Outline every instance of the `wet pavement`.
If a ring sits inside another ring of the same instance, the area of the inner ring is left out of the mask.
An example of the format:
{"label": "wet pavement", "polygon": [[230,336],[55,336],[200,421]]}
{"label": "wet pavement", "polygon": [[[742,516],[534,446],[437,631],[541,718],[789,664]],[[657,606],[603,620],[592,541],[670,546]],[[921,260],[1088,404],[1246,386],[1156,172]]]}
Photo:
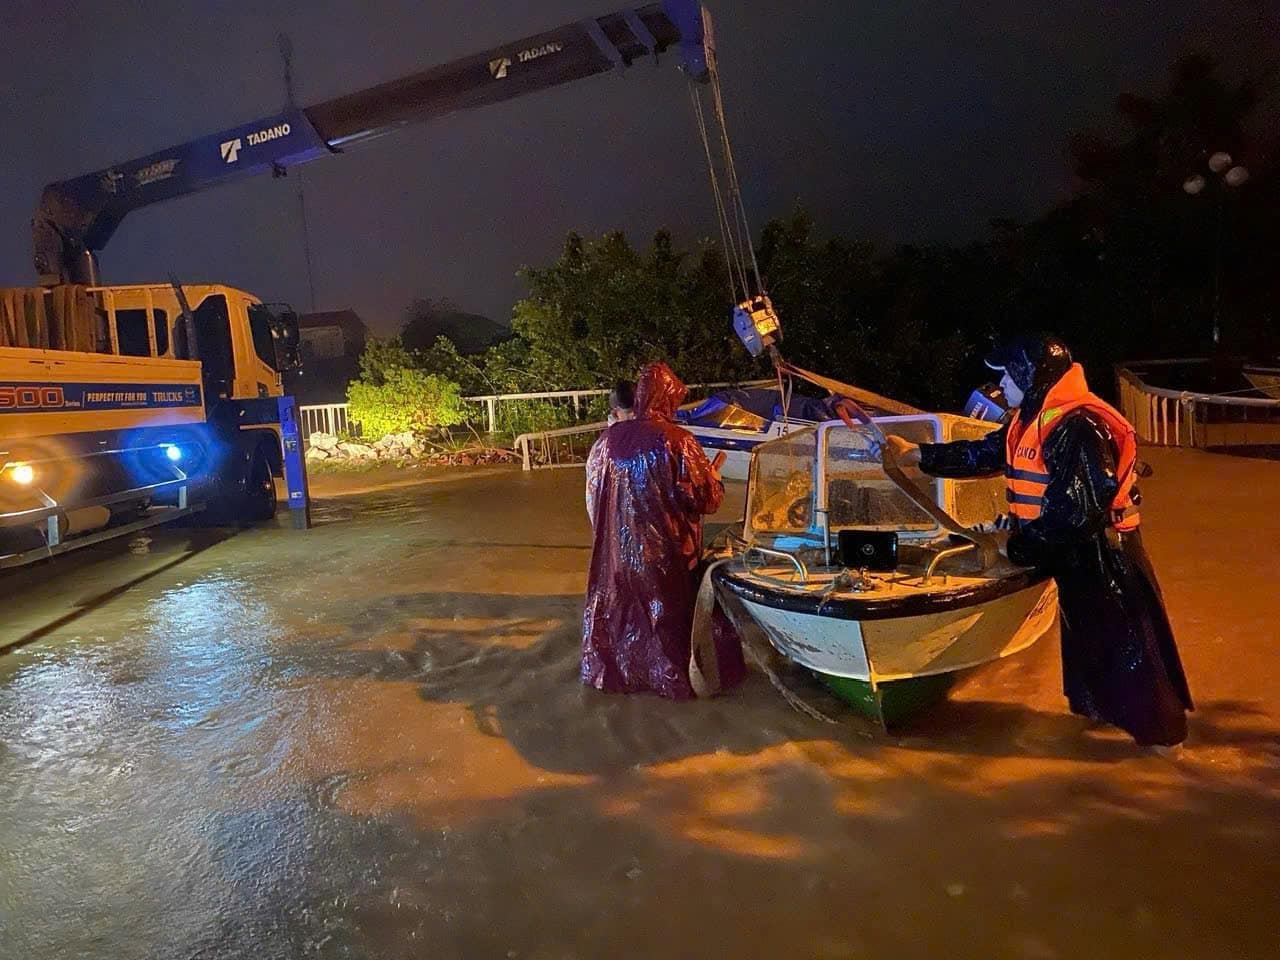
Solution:
{"label": "wet pavement", "polygon": [[1280,464],[1155,450],[1143,519],[1199,708],[1181,761],[1149,755],[1066,714],[1052,640],[977,674],[917,725],[892,737],[850,716],[797,676],[802,691],[843,720],[833,727],[792,712],[759,675],[726,699],[686,704],[584,691],[576,681],[580,611],[589,547],[579,471],[327,475],[316,478],[315,530],[160,530],[143,556],[109,543],[1,579],[0,730],[0,958],[8,958],[577,957],[1273,957],[1280,864],[1280,660],[1275,540],[1280,512]]}

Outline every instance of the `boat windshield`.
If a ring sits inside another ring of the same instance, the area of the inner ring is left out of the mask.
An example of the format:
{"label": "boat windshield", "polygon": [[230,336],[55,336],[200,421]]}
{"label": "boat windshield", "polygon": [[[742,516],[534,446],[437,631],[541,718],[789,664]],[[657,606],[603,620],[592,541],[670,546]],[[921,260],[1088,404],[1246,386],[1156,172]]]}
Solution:
{"label": "boat windshield", "polygon": [[[872,430],[864,426],[833,426],[827,430],[824,459],[829,528],[834,531],[844,528],[896,530],[905,533],[929,533],[936,530],[937,522],[908,498],[884,472],[878,445]],[[931,418],[881,424],[886,434],[899,436],[914,443],[937,443],[937,422]],[[913,470],[907,474],[936,499],[939,494],[938,483]]]}
{"label": "boat windshield", "polygon": [[817,440],[817,428],[805,428],[757,446],[753,459],[747,511],[749,534],[765,533],[805,534],[814,526],[814,477]]}
{"label": "boat windshield", "polygon": [[[799,545],[822,543],[821,492],[825,491],[827,529],[832,533],[849,528],[892,530],[913,539],[929,539],[941,533],[938,524],[885,474],[875,433],[868,427],[831,422],[797,431],[759,445],[753,455],[745,534],[747,539]],[[929,478],[914,468],[905,474],[966,529],[989,527],[1006,511],[1003,477],[958,481]],[[976,439],[995,429],[997,425],[944,415],[912,415],[876,419],[882,431],[920,444]]]}
{"label": "boat windshield", "polygon": [[768,426],[770,421],[735,404],[720,402],[713,400],[697,404],[691,404],[681,408],[679,419],[682,423],[726,429],[745,429],[755,431],[764,431]]}
{"label": "boat windshield", "polygon": [[[1008,510],[1008,505],[1005,493],[1006,484],[1003,474],[995,477],[973,479],[956,482],[947,482],[946,486],[952,491],[953,502],[946,507],[960,524],[969,528],[977,528],[989,525]],[[998,427],[992,423],[975,421],[957,417],[944,419],[948,441],[963,440],[978,440]]]}

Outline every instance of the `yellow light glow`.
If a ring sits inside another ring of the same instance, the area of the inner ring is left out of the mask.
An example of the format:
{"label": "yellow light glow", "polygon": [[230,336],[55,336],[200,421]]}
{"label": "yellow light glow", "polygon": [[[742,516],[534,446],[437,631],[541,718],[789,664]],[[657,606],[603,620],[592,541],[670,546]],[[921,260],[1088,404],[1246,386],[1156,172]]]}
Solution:
{"label": "yellow light glow", "polygon": [[22,463],[12,465],[10,472],[12,479],[17,483],[24,486],[29,485],[34,481],[35,475],[34,469],[31,465]]}
{"label": "yellow light glow", "polygon": [[770,299],[766,295],[743,302],[740,307],[747,312],[757,333],[768,344],[772,336],[778,333],[780,329],[779,319]]}

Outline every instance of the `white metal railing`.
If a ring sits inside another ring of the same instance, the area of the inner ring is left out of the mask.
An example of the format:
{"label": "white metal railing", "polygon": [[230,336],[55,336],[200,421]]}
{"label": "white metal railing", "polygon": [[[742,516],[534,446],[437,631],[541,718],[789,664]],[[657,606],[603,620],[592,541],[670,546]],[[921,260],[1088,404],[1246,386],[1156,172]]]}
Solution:
{"label": "white metal railing", "polygon": [[486,408],[486,428],[489,433],[495,432],[499,404],[508,401],[533,400],[567,400],[571,402],[574,420],[579,419],[582,414],[583,400],[606,395],[610,392],[606,389],[593,389],[589,390],[574,390],[473,396],[462,398],[467,402],[484,404]]}
{"label": "white metal railing", "polygon": [[583,465],[596,435],[608,426],[607,422],[596,422],[557,430],[536,432],[523,434],[516,438],[514,448],[521,458],[523,470],[528,471],[534,468],[563,468]]}
{"label": "white metal railing", "polygon": [[[493,433],[496,425],[498,404],[508,401],[533,400],[568,400],[572,403],[575,421],[582,416],[583,400],[608,395],[610,391],[606,389],[588,389],[586,390],[567,390],[536,393],[502,394],[473,396],[462,399],[475,403],[484,403],[486,407],[486,423],[488,432]],[[724,382],[688,385],[689,390],[704,390],[734,387],[754,387],[774,384],[776,380],[768,379],[740,383]]]}
{"label": "white metal railing", "polygon": [[333,435],[351,435],[358,432],[358,424],[355,432],[349,417],[348,403],[335,403],[333,404],[309,405],[299,406],[298,410],[304,438],[318,432]]}
{"label": "white metal railing", "polygon": [[1208,361],[1200,359],[1178,359],[1127,363],[1116,368],[1121,411],[1143,441],[1159,445],[1207,448],[1235,446],[1280,445],[1280,399],[1242,395],[1258,391],[1244,389],[1222,393],[1207,393],[1152,386],[1141,375],[1154,370],[1207,365]]}
{"label": "white metal railing", "polygon": [[[499,406],[502,402],[532,400],[560,400],[572,405],[575,421],[583,415],[584,401],[609,394],[609,389],[572,390],[471,396],[462,399],[468,402],[485,405],[486,430],[492,434],[496,428]],[[359,424],[350,421],[347,403],[299,406],[299,413],[305,436],[318,431],[335,435],[340,433],[359,434]],[[689,385],[688,390],[707,390],[734,387],[759,387],[777,382],[770,379],[737,383],[725,382]],[[577,428],[569,428],[572,433]]]}

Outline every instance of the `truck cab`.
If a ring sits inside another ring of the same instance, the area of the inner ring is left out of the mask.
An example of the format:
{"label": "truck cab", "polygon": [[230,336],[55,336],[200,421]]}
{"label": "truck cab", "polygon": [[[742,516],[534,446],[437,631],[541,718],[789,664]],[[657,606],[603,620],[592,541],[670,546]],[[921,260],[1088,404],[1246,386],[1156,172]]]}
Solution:
{"label": "truck cab", "polygon": [[86,288],[98,301],[109,352],[116,355],[202,361],[208,402],[282,396],[283,389],[282,370],[289,365],[290,327],[296,331],[296,321],[288,311],[274,311],[251,294],[224,285],[185,285],[181,288],[191,312],[194,334],[189,330],[177,289],[170,285],[135,285]]}

